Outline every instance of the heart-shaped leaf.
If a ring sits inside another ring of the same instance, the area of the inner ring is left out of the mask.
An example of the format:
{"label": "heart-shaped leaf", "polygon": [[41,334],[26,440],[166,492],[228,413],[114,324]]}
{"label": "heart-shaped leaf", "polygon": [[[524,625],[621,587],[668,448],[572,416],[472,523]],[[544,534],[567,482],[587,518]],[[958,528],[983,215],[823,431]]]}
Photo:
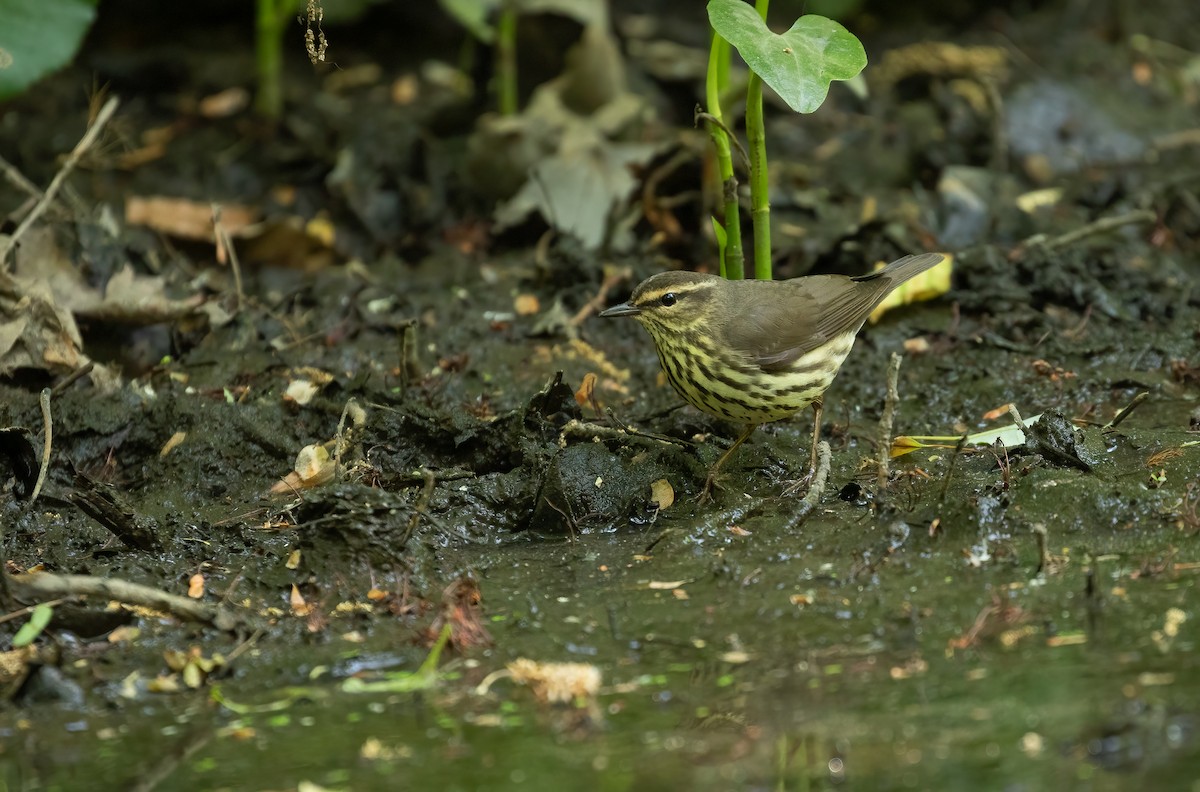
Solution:
{"label": "heart-shaped leaf", "polygon": [[0,4],[0,100],[17,95],[38,79],[70,62],[95,17],[96,0],[3,0]]}
{"label": "heart-shaped leaf", "polygon": [[813,112],[824,102],[831,80],[850,80],[866,66],[866,55],[861,42],[839,23],[818,15],[802,15],[786,33],[779,35],[770,31],[754,8],[742,0],[710,0],[707,6],[711,27],[735,47],[751,69],[795,111],[805,113]]}

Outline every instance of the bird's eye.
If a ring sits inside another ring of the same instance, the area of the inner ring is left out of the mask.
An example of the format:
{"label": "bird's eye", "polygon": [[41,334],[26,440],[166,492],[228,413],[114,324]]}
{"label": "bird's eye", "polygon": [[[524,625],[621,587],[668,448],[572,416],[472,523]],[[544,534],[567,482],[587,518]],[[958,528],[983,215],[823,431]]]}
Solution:
{"label": "bird's eye", "polygon": [[660,303],[665,307],[670,307],[676,304],[677,300],[677,294],[668,292],[660,298]]}

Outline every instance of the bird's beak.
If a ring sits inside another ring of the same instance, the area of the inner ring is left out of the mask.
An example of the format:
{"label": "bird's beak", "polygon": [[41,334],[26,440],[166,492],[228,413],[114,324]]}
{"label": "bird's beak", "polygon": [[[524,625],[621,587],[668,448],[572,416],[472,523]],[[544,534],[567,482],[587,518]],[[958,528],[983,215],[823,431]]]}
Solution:
{"label": "bird's beak", "polygon": [[637,316],[642,313],[641,309],[631,302],[627,302],[614,306],[600,313],[599,316],[604,318],[631,316]]}

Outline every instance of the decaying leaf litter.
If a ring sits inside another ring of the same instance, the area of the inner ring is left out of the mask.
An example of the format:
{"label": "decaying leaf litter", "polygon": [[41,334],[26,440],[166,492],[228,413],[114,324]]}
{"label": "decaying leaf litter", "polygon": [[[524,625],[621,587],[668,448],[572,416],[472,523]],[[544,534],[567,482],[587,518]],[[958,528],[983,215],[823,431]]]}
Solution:
{"label": "decaying leaf litter", "polygon": [[[815,776],[879,778],[901,762],[918,778],[944,779],[944,751],[975,770],[995,760],[1012,780],[1116,770],[1173,780],[1195,755],[1196,672],[1191,594],[1197,565],[1197,304],[1193,143],[1186,142],[1196,100],[1181,63],[1156,48],[1112,46],[1130,67],[1106,71],[1113,83],[1078,78],[1079,44],[1062,47],[1061,64],[1035,76],[1006,49],[934,44],[882,52],[867,105],[846,95],[817,117],[779,120],[772,136],[780,272],[862,270],[865,262],[929,247],[957,251],[954,286],[947,297],[896,312],[866,331],[829,396],[834,468],[819,508],[795,525],[795,504],[776,497],[807,456],[807,421],[771,426],[734,462],[713,506],[689,501],[730,432],[656,384],[657,360],[638,330],[602,325],[589,318],[658,269],[713,264],[701,199],[704,139],[664,97],[695,77],[669,77],[649,55],[615,61],[627,73],[654,76],[660,89],[620,86],[598,109],[554,124],[538,120],[562,87],[526,103],[525,131],[431,136],[456,96],[433,70],[398,71],[396,83],[330,88],[254,167],[199,168],[240,138],[238,115],[166,127],[141,114],[134,91],[113,90],[110,128],[10,253],[1,292],[6,565],[15,628],[28,619],[20,609],[51,598],[55,611],[41,638],[16,651],[6,730],[57,752],[83,738],[134,747],[139,730],[185,718],[185,739],[152,729],[156,746],[192,745],[218,769],[182,762],[174,780],[241,779],[252,784],[336,779],[339,767],[362,785],[389,772],[436,773],[445,744],[482,758],[506,774],[623,771],[635,786],[689,778],[696,787]],[[39,192],[50,183],[84,130],[71,72],[23,102],[22,117],[56,131],[3,146],[9,168]],[[442,721],[433,733],[395,716],[416,706],[407,698],[384,704],[392,718],[324,732],[309,766],[279,761],[270,782],[248,776],[240,738],[305,745],[304,707],[340,721],[386,691],[425,691]],[[473,191],[504,180],[480,169],[513,159],[490,156],[500,145],[531,146],[542,187],[522,187],[518,167],[508,205]],[[1037,452],[957,439],[1040,413]],[[53,440],[47,483],[30,504],[29,470],[37,470],[44,432],[39,392],[57,387],[50,404]],[[889,352],[906,349],[893,431],[881,437]],[[891,434],[944,439],[891,462],[885,498],[876,482]],[[76,759],[114,785],[151,772],[153,763]],[[180,234],[177,219],[220,215],[229,244]],[[664,35],[613,22],[626,54]],[[577,740],[569,757],[538,754],[548,729]],[[77,129],[37,105],[70,95]],[[166,550],[132,549],[122,528],[146,529]],[[23,778],[57,778],[7,751],[4,762]],[[120,189],[113,149],[142,153]],[[1039,17],[1011,24],[1031,50]],[[570,201],[595,184],[604,212]],[[502,675],[529,680],[535,695],[522,699]],[[215,630],[187,626],[188,600]],[[1143,392],[1151,395],[1114,428],[1112,419]],[[1121,113],[1112,98],[1137,99],[1144,113]],[[541,755],[540,771],[509,756]],[[269,722],[267,712],[288,713],[292,725]]]}

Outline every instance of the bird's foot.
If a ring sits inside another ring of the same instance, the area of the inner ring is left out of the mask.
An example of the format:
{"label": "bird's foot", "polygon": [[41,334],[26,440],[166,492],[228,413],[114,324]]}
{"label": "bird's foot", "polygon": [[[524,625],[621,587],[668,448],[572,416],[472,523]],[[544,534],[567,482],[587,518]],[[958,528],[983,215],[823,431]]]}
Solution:
{"label": "bird's foot", "polygon": [[790,497],[803,492],[806,492],[813,478],[815,472],[811,467],[806,474],[798,479],[785,481],[784,486],[781,492],[781,497]]}
{"label": "bird's foot", "polygon": [[713,470],[707,476],[703,487],[693,500],[698,505],[703,505],[713,500],[713,494],[715,490],[723,488],[718,482],[717,471]]}

